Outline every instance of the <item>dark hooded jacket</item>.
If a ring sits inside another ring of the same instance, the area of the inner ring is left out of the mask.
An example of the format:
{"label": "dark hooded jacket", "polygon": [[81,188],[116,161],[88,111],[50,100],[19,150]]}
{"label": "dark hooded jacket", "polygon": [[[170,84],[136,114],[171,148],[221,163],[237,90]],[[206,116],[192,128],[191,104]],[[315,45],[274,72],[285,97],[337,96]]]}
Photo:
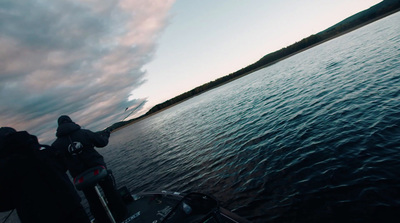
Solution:
{"label": "dark hooded jacket", "polygon": [[[89,130],[83,129],[77,124],[72,121],[68,116],[61,116],[58,121],[59,126],[58,126],[56,134],[57,138],[53,143],[52,146],[65,155],[65,161],[72,177],[76,178],[75,177],[79,174],[92,167],[100,165],[106,167],[103,156],[96,151],[94,147],[105,147],[108,143],[108,139],[110,135],[108,132],[98,132],[96,133]],[[79,147],[77,151],[71,151],[71,147]]]}
{"label": "dark hooded jacket", "polygon": [[36,137],[24,131],[12,133],[1,139],[0,148],[0,211],[4,211],[16,209],[21,222],[68,222],[67,219],[72,216],[75,210],[82,207],[80,203],[81,199],[75,190],[71,182],[66,174],[62,163],[56,162],[57,156],[50,147],[40,145]]}

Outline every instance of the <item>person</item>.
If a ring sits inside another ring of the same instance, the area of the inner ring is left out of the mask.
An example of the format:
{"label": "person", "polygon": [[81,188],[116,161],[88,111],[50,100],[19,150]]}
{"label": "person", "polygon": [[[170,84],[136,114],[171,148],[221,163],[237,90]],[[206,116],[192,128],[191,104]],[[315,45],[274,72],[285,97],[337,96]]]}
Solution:
{"label": "person", "polygon": [[63,164],[55,161],[58,157],[52,148],[46,145],[40,145],[36,136],[32,135],[25,131],[17,131],[10,127],[0,127],[0,211],[9,211],[15,209],[21,222],[38,223],[51,223],[56,222],[65,223],[69,222],[86,223],[91,222],[81,203],[81,199],[77,193],[67,175]]}
{"label": "person", "polygon": [[[57,139],[52,144],[52,146],[63,153],[66,161],[69,172],[73,178],[74,178],[86,170],[93,167],[100,166],[107,168],[107,166],[102,155],[96,151],[95,147],[104,147],[108,144],[108,140],[110,136],[110,132],[106,131],[94,132],[86,129],[82,129],[79,125],[73,122],[70,117],[66,115],[62,115],[57,119],[58,125],[56,135]],[[122,221],[127,213],[126,207],[119,193],[116,189],[112,175],[110,173],[105,179],[99,182],[100,187],[101,187],[108,202],[110,210],[116,221]],[[108,222],[108,218],[94,188],[83,188],[83,192],[89,204],[90,210],[95,219],[96,223]]]}

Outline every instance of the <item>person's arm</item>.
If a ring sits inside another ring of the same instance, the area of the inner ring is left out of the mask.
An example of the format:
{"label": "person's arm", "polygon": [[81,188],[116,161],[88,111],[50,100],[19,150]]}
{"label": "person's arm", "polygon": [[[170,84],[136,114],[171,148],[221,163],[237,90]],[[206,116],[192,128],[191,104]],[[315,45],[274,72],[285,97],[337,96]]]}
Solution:
{"label": "person's arm", "polygon": [[95,133],[89,130],[85,130],[87,135],[94,146],[99,147],[105,147],[108,143],[108,141],[110,134],[111,133],[103,131],[101,132],[97,132]]}

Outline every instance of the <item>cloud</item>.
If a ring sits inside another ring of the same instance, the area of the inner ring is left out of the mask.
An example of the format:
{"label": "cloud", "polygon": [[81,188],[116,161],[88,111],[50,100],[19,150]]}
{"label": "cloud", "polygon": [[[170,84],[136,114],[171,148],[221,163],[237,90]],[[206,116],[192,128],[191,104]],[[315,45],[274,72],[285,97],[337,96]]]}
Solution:
{"label": "cloud", "polygon": [[58,116],[64,114],[70,115],[73,120],[87,128],[104,128],[123,118],[128,113],[124,112],[126,107],[134,107],[147,99],[141,97],[128,102],[131,91],[139,87],[146,81],[143,66],[151,61],[155,52],[158,38],[169,22],[169,11],[174,1],[110,0],[33,0],[29,1],[15,0],[7,0],[1,2],[0,15],[0,100],[0,126],[13,126],[18,130],[27,130],[45,141],[53,140]]}

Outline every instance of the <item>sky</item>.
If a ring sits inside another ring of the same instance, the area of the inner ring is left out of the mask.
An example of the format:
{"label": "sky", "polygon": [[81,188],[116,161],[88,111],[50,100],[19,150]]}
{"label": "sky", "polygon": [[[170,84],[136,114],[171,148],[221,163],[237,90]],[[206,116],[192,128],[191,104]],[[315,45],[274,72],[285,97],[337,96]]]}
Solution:
{"label": "sky", "polygon": [[42,143],[50,143],[54,140],[59,115],[68,115],[78,124],[85,128],[95,131],[101,130],[119,121],[136,117],[143,114],[156,105],[203,84],[234,72],[255,62],[265,55],[280,49],[327,28],[354,14],[381,2],[380,0],[217,0],[17,0],[1,0],[0,5],[0,126],[10,126],[19,131],[26,131],[37,136]]}

